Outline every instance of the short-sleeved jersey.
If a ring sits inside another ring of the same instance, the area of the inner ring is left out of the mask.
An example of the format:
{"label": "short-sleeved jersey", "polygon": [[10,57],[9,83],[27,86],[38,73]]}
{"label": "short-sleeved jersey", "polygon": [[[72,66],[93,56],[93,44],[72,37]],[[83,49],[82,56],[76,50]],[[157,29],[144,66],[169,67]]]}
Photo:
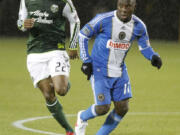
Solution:
{"label": "short-sleeved jersey", "polygon": [[29,29],[30,33],[29,39],[27,45],[27,52],[30,53],[40,53],[49,51],[54,50],[65,50],[65,37],[66,39],[65,28],[66,18],[69,20],[70,24],[71,35],[71,39],[69,48],[72,49],[76,49],[77,47],[77,36],[79,32],[79,28],[80,22],[76,11],[71,0],[21,0],[19,14],[18,27],[23,31],[27,30],[23,28],[23,24],[24,20],[28,18],[34,18],[35,20],[34,26],[30,30]]}
{"label": "short-sleeved jersey", "polygon": [[[91,62],[93,63],[93,66],[99,67],[99,70],[101,70],[105,76],[114,77],[119,77],[121,76],[123,71],[126,67],[124,63],[125,58],[132,44],[133,40],[137,39],[138,41],[139,48],[141,52],[147,59],[151,60],[152,55],[157,55],[153,50],[151,46],[150,47],[149,39],[146,27],[145,25],[137,16],[133,15],[130,21],[126,23],[122,22],[116,15],[117,11],[111,11],[111,12],[99,14],[95,16],[92,20],[85,25],[80,32],[79,36],[80,56],[84,63]],[[88,52],[88,40],[95,35],[95,40],[92,51],[90,56]]]}

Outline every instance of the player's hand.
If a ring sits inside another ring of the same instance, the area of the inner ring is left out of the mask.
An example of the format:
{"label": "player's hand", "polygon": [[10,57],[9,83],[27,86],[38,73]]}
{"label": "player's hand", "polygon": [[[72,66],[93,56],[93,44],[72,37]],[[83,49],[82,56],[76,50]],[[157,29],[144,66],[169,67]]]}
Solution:
{"label": "player's hand", "polygon": [[86,75],[87,75],[87,80],[91,80],[90,79],[91,76],[93,71],[92,64],[90,63],[83,63],[81,67],[81,71]]}
{"label": "player's hand", "polygon": [[35,20],[33,18],[31,19],[25,19],[24,22],[24,28],[27,29],[31,29],[34,25]]}
{"label": "player's hand", "polygon": [[153,55],[152,57],[151,64],[159,69],[160,69],[162,65],[162,61],[160,57],[156,55]]}
{"label": "player's hand", "polygon": [[77,50],[69,50],[69,55],[70,59],[77,59],[75,58],[79,59],[78,53]]}

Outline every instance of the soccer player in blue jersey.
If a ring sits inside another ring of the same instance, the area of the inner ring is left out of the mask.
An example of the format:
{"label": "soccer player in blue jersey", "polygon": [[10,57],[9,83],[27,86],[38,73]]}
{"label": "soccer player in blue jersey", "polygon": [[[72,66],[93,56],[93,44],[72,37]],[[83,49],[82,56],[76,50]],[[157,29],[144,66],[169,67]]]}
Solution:
{"label": "soccer player in blue jersey", "polygon": [[[106,13],[98,14],[90,21],[84,26],[80,32],[79,36],[80,56],[83,62],[81,69],[84,74],[87,75],[87,79],[90,79],[95,99],[95,103],[86,110],[80,111],[78,113],[77,124],[76,122],[75,131],[76,135],[85,135],[85,131],[87,124],[87,120],[97,117],[108,113],[112,100],[114,103],[114,109],[110,112],[102,126],[96,134],[97,135],[109,135],[117,126],[123,118],[128,111],[128,103],[130,98],[132,97],[130,81],[128,75],[126,66],[124,61],[133,41],[137,39],[140,51],[146,59],[150,60],[152,65],[160,69],[162,64],[160,56],[156,53],[155,53],[150,45],[147,30],[145,25],[138,17],[133,14],[136,4],[136,0],[117,0],[117,10]],[[94,36],[96,37],[94,45],[90,56],[88,52],[88,43],[89,39]]]}

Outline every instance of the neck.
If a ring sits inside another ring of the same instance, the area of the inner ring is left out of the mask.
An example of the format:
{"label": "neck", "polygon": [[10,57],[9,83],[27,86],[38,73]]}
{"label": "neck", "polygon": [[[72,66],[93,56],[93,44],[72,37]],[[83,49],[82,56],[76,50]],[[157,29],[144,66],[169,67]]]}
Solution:
{"label": "neck", "polygon": [[120,12],[116,12],[118,19],[123,22],[126,23],[130,21],[132,17],[132,14],[131,16],[126,18],[127,19],[122,19],[119,13]]}

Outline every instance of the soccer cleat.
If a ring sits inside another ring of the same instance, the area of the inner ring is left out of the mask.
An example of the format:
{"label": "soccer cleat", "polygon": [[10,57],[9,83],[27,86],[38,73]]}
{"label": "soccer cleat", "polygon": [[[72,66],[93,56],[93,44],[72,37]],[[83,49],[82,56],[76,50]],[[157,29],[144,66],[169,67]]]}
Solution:
{"label": "soccer cleat", "polygon": [[75,135],[85,135],[86,126],[88,125],[87,121],[84,121],[80,119],[80,116],[83,111],[79,111],[77,117],[77,121],[75,127]]}
{"label": "soccer cleat", "polygon": [[66,135],[76,135],[72,132],[66,132]]}

